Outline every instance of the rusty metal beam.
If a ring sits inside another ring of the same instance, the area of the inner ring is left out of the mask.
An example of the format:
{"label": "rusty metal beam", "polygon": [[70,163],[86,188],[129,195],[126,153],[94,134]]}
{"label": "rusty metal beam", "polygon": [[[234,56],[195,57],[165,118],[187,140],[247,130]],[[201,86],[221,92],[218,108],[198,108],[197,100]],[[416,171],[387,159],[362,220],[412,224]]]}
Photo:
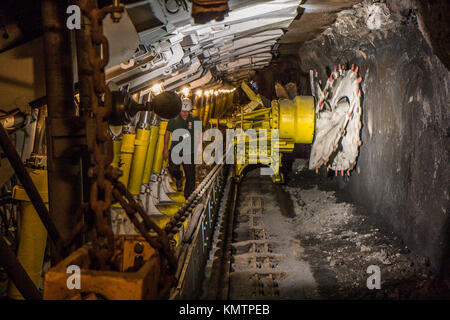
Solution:
{"label": "rusty metal beam", "polygon": [[50,215],[64,238],[68,238],[77,222],[74,218],[74,214],[80,206],[82,201],[80,156],[86,144],[84,125],[79,117],[76,117],[76,110],[74,104],[74,94],[72,52],[70,32],[66,26],[66,10],[69,2],[58,0],[42,0],[42,13],[44,32],[44,40],[46,87],[48,115],[46,128],[47,132],[47,139],[49,202]]}

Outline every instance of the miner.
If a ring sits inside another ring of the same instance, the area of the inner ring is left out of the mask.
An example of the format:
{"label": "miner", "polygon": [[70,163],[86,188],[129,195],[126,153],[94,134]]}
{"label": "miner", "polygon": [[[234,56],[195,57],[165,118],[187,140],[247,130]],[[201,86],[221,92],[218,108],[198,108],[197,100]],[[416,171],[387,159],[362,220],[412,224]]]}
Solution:
{"label": "miner", "polygon": [[[169,159],[169,165],[168,170],[172,177],[176,180],[177,191],[181,191],[183,174],[180,168],[182,164],[185,177],[185,182],[184,195],[186,200],[192,194],[195,189],[195,163],[198,162],[198,157],[202,152],[202,143],[201,145],[202,131],[201,120],[195,115],[191,114],[192,108],[192,104],[191,100],[187,98],[183,98],[181,111],[179,115],[169,121],[164,139],[164,149],[163,153],[164,159]],[[172,144],[169,153],[169,140],[172,132]],[[182,148],[176,145],[183,143]],[[181,164],[178,160],[182,159]],[[197,155],[197,162],[195,160]]]}

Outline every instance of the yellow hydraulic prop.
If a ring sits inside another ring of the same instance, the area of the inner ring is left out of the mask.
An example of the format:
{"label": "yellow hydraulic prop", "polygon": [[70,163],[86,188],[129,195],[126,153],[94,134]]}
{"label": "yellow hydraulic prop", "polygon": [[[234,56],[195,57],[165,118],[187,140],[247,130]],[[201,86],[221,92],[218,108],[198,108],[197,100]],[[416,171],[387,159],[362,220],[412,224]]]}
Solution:
{"label": "yellow hydraulic prop", "polygon": [[[17,255],[18,259],[34,284],[39,288],[46,245],[47,237],[47,232],[38,215],[25,190],[22,186],[15,186],[13,189],[13,198],[20,201],[20,214],[19,243]],[[31,179],[39,192],[48,209],[48,190],[47,171],[38,169],[28,169]],[[13,299],[24,299],[15,286],[10,281],[8,291],[8,296]]]}
{"label": "yellow hydraulic prop", "polygon": [[203,107],[201,111],[201,115],[200,118],[204,127],[205,124],[206,122],[206,115],[209,110],[210,106],[210,105],[212,102],[212,96],[208,95],[209,96],[206,96],[203,103]]}
{"label": "yellow hydraulic prop", "polygon": [[232,105],[234,97],[234,91],[229,93],[219,95],[219,101],[212,113],[210,115],[210,119],[208,119],[208,123],[212,123],[209,121],[214,118],[222,118],[223,115],[227,113],[228,107]]}
{"label": "yellow hydraulic prop", "polygon": [[[159,226],[163,228],[170,220],[170,218],[176,214],[182,205],[185,200],[183,195],[180,191],[175,193],[166,195],[175,203],[161,203],[156,205],[156,207],[160,213],[164,214],[160,216],[154,216],[152,217]],[[163,165],[167,167],[167,162],[165,165],[163,159],[164,137],[166,130],[168,122],[166,121],[161,121],[160,125],[159,136],[152,170],[152,174],[160,175],[162,170]],[[154,191],[157,192],[157,190]]]}
{"label": "yellow hydraulic prop", "polygon": [[[159,128],[159,135],[157,143],[156,148],[152,169],[152,174],[160,175],[162,171],[164,161],[163,157],[164,143],[164,137],[168,123],[167,121],[161,121]],[[177,204],[166,204],[162,205],[158,204],[157,207],[159,211],[165,215],[169,216],[174,215],[177,211],[179,207]],[[154,191],[157,192],[157,190]]]}
{"label": "yellow hydraulic prop", "polygon": [[157,146],[159,134],[159,120],[156,115],[152,120],[150,132],[149,145],[148,143],[147,155],[143,173],[142,184],[147,184],[149,183],[151,174]]}
{"label": "yellow hydraulic prop", "polygon": [[205,128],[208,123],[208,121],[210,117],[210,113],[213,107],[213,106],[216,102],[217,97],[211,96],[212,97],[208,98],[208,102],[205,107],[202,119],[202,124],[204,128]]}
{"label": "yellow hydraulic prop", "polygon": [[[209,111],[208,116],[206,123],[207,126],[209,123],[209,119],[213,117],[216,113],[222,102],[222,94],[218,94],[215,98],[214,104],[211,107]],[[207,127],[205,126],[204,128],[206,129]]]}
{"label": "yellow hydraulic prop", "polygon": [[120,156],[122,140],[121,137],[113,137],[113,160],[111,164],[113,167],[118,168],[119,168],[120,164]]}
{"label": "yellow hydraulic prop", "polygon": [[163,166],[163,159],[164,141],[164,137],[168,123],[167,121],[161,121],[159,127],[159,135],[156,148],[156,152],[154,156],[154,159],[152,167],[152,173],[156,174],[160,174]]}
{"label": "yellow hydraulic prop", "polygon": [[225,109],[228,97],[231,94],[221,94],[220,97],[219,103],[216,109],[212,115],[210,116],[212,117],[217,116],[215,115],[219,114]]}
{"label": "yellow hydraulic prop", "polygon": [[121,150],[120,161],[120,168],[122,171],[122,175],[118,180],[126,186],[129,185],[128,184],[133,154],[134,153],[135,141],[136,135],[132,128],[127,127],[124,132],[122,138]]}
{"label": "yellow hydraulic prop", "polygon": [[150,128],[144,125],[144,127],[137,129],[134,152],[131,165],[130,176],[128,185],[128,189],[132,195],[137,195],[140,193],[142,181],[149,141],[150,135]]}
{"label": "yellow hydraulic prop", "polygon": [[197,116],[201,119],[201,115],[203,108],[203,102],[205,98],[203,95],[199,96],[196,95],[194,99],[194,104],[193,102],[194,109],[193,107],[192,114],[193,114]]}

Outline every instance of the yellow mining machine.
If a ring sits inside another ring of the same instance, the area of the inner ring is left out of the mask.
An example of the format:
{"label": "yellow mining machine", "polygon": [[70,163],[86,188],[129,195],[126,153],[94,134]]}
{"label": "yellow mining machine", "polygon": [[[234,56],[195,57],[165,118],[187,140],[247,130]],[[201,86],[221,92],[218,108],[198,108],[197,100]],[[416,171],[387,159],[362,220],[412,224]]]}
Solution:
{"label": "yellow mining machine", "polygon": [[250,164],[261,164],[270,167],[272,180],[277,183],[283,182],[283,176],[279,169],[283,153],[293,152],[295,143],[311,144],[313,142],[315,125],[315,107],[314,96],[296,96],[292,99],[285,99],[273,100],[270,107],[265,107],[261,96],[252,91],[244,81],[241,87],[250,99],[250,103],[241,107],[232,117],[221,119],[210,119],[210,125],[218,127],[225,127],[229,129],[237,129],[235,154],[236,166],[235,176],[237,181],[241,179],[244,169]]}

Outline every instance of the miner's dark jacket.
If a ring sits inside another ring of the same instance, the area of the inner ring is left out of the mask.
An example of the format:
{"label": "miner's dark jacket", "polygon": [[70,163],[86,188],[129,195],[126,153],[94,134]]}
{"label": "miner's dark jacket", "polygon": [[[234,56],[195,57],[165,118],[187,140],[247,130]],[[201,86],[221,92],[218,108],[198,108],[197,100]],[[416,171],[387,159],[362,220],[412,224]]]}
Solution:
{"label": "miner's dark jacket", "polygon": [[184,139],[190,139],[191,144],[190,153],[193,154],[195,150],[194,147],[194,121],[199,121],[201,130],[197,133],[197,139],[200,139],[200,135],[202,131],[201,120],[195,115],[190,114],[185,121],[180,115],[170,120],[167,127],[167,131],[173,132],[174,130],[182,128],[188,130],[189,134],[189,137],[182,137],[177,141],[172,141],[171,149],[173,148]]}

